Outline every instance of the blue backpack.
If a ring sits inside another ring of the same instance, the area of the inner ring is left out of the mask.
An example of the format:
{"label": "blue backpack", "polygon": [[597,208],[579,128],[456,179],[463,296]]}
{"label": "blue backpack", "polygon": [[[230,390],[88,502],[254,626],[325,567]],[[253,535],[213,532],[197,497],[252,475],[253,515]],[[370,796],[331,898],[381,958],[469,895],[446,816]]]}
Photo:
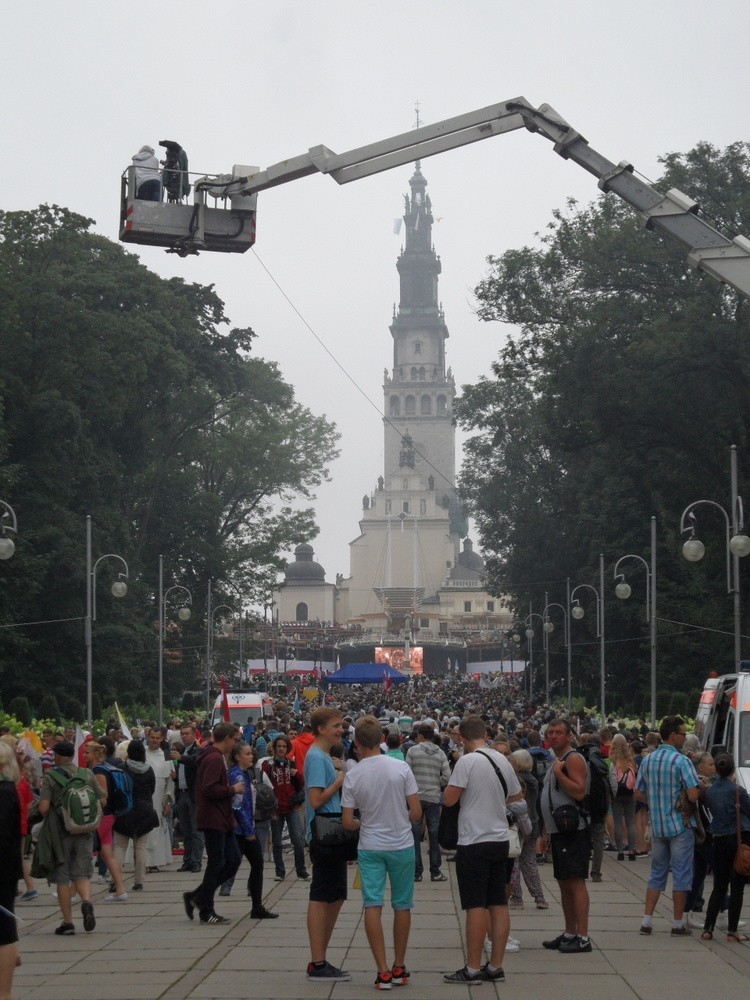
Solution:
{"label": "blue backpack", "polygon": [[133,809],[133,781],[129,773],[123,769],[104,762],[101,766],[106,769],[108,790],[108,798],[107,805],[112,808],[115,816],[121,816]]}

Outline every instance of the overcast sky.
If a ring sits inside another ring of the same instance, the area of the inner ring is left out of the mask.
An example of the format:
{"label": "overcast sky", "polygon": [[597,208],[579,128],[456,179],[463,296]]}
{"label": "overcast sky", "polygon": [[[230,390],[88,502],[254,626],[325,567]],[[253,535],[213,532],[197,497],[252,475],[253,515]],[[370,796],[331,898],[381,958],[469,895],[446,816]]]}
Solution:
{"label": "overcast sky", "polygon": [[[227,172],[235,162],[263,167],[322,143],[338,153],[412,128],[417,100],[425,124],[522,95],[534,104],[549,103],[610,160],[628,159],[648,178],[659,175],[658,156],[707,140],[721,147],[746,138],[747,100],[741,70],[746,65],[750,6],[745,0],[648,0],[619,5],[591,1],[463,0],[265,2],[231,0],[104,3],[99,0],[5,0],[0,11],[3,38],[0,173],[2,210],[31,209],[43,202],[56,203],[96,219],[96,232],[117,240],[119,176],[141,144],[175,138],[188,151],[191,171]],[[413,167],[407,166],[341,187],[330,178],[314,175],[259,195],[256,248],[244,255],[209,254],[183,259],[152,248],[137,248],[141,262],[161,275],[215,285],[233,325],[255,329],[257,354],[277,361],[303,404],[337,422],[342,452],[316,502],[320,534],[312,544],[331,582],[338,571],[348,575],[348,543],[357,536],[362,499],[383,471],[382,420],[326,355],[261,267],[257,256],[352,378],[380,408],[383,368],[392,364],[389,325],[399,290],[395,262],[403,239],[392,232]],[[446,353],[459,385],[474,382],[488,370],[509,331],[475,319],[472,290],[485,272],[486,255],[537,242],[537,234],[570,195],[585,203],[598,195],[595,179],[554,154],[550,143],[523,130],[422,161],[436,220],[433,240],[444,265],[439,287],[450,335]]]}

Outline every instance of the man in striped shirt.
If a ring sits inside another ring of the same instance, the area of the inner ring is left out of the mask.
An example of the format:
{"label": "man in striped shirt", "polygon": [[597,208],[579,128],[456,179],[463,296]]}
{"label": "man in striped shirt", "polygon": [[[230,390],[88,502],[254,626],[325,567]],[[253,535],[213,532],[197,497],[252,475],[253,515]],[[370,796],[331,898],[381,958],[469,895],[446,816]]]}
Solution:
{"label": "man in striped shirt", "polygon": [[652,832],[651,859],[651,870],[646,893],[645,912],[640,930],[641,935],[650,935],[652,931],[652,917],[661,892],[666,888],[668,874],[671,867],[673,882],[673,911],[672,936],[687,936],[691,931],[683,922],[685,902],[692,885],[694,838],[692,827],[686,824],[678,803],[681,792],[685,791],[689,803],[698,802],[699,780],[692,762],[681,752],[686,736],[686,724],[680,716],[668,716],[663,721],[659,730],[663,744],[644,758],[636,779],[636,798],[648,804]]}

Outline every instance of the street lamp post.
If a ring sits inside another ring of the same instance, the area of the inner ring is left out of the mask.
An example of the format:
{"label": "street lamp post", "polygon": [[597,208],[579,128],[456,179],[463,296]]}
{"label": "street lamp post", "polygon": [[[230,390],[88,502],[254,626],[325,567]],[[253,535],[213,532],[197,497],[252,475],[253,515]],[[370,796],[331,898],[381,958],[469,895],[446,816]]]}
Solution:
{"label": "street lamp post", "polygon": [[[207,657],[208,661],[207,670],[207,701],[210,701],[210,672],[213,653],[213,635],[215,624],[215,617],[217,612],[224,609],[235,615],[236,611],[226,604],[222,604],[214,607],[210,612],[208,619],[207,631],[208,635],[208,653]],[[210,704],[208,709],[210,712]]]}
{"label": "street lamp post", "polygon": [[605,702],[606,684],[605,666],[604,609],[603,595],[604,591],[604,556],[600,553],[600,587],[599,591],[591,585],[583,584],[577,585],[570,594],[569,607],[572,618],[579,620],[583,619],[585,612],[579,600],[575,598],[576,591],[587,589],[593,592],[596,598],[596,612],[597,634],[600,640],[600,694],[602,722],[606,720]]}
{"label": "street lamp post", "polygon": [[[547,657],[549,653],[549,638],[554,629],[554,624],[549,617],[549,610],[553,608],[558,608],[563,612],[564,642],[568,656],[568,708],[571,709],[570,698],[570,639],[569,616],[569,603],[567,609],[561,604],[553,602],[554,603],[546,603],[543,612],[544,624],[543,626],[547,643]],[[550,689],[548,658],[547,660],[546,689],[546,701],[549,705]]]}
{"label": "street lamp post", "polygon": [[[718,509],[725,519],[726,539],[726,559],[727,593],[733,595],[734,629],[734,653],[735,669],[738,671],[741,657],[739,558],[747,556],[750,552],[750,537],[744,533],[744,515],[742,498],[737,493],[737,464],[736,445],[730,447],[731,495],[731,518],[724,507],[714,501],[708,500],[699,500],[692,503],[683,511],[680,522],[681,535],[690,532],[690,536],[683,544],[682,551],[685,558],[691,562],[700,561],[705,553],[705,546],[695,535],[697,524],[694,510],[700,506],[708,506]],[[691,522],[687,525],[686,518]]]}
{"label": "street lamp post", "polygon": [[192,594],[186,587],[179,585],[171,586],[165,593],[163,589],[163,556],[159,554],[158,605],[159,620],[158,637],[158,705],[159,725],[163,725],[163,650],[166,627],[166,602],[169,594],[173,591],[183,591],[187,596],[187,604],[179,608],[178,617],[183,622],[189,620],[191,613],[189,605],[192,605]]}
{"label": "street lamp post", "polygon": [[112,595],[118,598],[124,597],[127,592],[127,585],[124,581],[129,578],[129,571],[127,563],[120,555],[109,553],[102,556],[92,565],[91,515],[86,516],[86,595],[85,642],[86,651],[87,683],[87,719],[90,727],[93,722],[93,673],[92,650],[92,625],[96,618],[96,575],[99,564],[108,559],[118,560],[124,567],[124,572],[120,572],[116,581],[112,584],[111,591]]}
{"label": "street lamp post", "polygon": [[11,558],[15,551],[15,544],[12,538],[8,537],[8,532],[12,532],[15,536],[17,533],[17,520],[15,512],[11,506],[6,501],[0,500],[0,560],[7,560]]}
{"label": "street lamp post", "polygon": [[524,621],[527,626],[525,633],[528,642],[529,658],[529,694],[530,700],[533,700],[533,640],[534,636],[533,619],[538,617],[542,623],[542,628],[544,625],[544,617],[538,613],[533,613],[530,609],[530,613]]}
{"label": "street lamp post", "polygon": [[646,571],[646,621],[650,623],[650,654],[651,720],[653,729],[656,724],[656,659],[657,637],[656,596],[656,517],[651,516],[651,562],[650,569],[646,560],[637,555],[629,554],[620,558],[615,565],[613,573],[614,580],[619,580],[615,587],[615,595],[623,601],[630,597],[631,589],[629,585],[625,580],[623,572],[618,574],[618,569],[621,563],[628,559],[634,559],[642,564]]}

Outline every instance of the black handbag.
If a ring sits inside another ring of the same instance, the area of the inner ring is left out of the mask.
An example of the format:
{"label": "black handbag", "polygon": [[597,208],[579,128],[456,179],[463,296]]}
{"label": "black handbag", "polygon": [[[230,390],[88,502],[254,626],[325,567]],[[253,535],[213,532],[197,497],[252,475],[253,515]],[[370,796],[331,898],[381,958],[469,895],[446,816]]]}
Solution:
{"label": "black handbag", "polygon": [[311,823],[311,847],[317,855],[331,862],[338,861],[353,861],[357,859],[357,854],[359,835],[359,830],[351,831],[344,829],[342,822],[342,813],[316,813],[313,817]]}
{"label": "black handbag", "polygon": [[438,828],[438,842],[441,848],[445,850],[456,850],[458,843],[458,826],[460,807],[460,799],[454,806],[442,806]]}
{"label": "black handbag", "polygon": [[[454,806],[442,806],[438,829],[438,844],[445,850],[455,850],[458,845],[458,827],[460,808],[460,799]],[[507,785],[500,771],[488,755],[478,750],[477,753],[488,761],[497,774],[505,796],[507,799]]]}

